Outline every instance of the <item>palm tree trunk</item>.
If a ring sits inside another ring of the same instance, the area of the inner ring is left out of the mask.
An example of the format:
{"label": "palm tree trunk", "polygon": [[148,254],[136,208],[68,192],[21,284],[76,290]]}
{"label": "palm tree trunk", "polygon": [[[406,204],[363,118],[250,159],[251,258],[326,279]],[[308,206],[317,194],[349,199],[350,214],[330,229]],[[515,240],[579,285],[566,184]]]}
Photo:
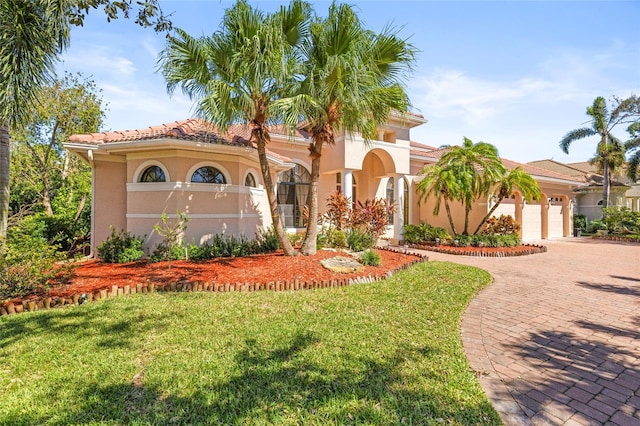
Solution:
{"label": "palm tree trunk", "polygon": [[[307,205],[308,205],[309,216],[307,225],[305,238],[300,252],[305,255],[312,255],[316,254],[317,248],[318,216],[318,194],[320,162],[320,156],[312,158],[312,165],[310,185],[310,192]],[[315,152],[321,152],[322,141],[317,141]]]}
{"label": "palm tree trunk", "polygon": [[463,235],[468,235],[469,214],[471,207],[469,203],[465,203],[465,217],[464,226]]}
{"label": "palm tree trunk", "polygon": [[605,158],[603,161],[603,208],[607,208],[609,206],[610,190],[610,178],[609,161]]}
{"label": "palm tree trunk", "polygon": [[259,138],[256,138],[256,142],[259,160],[261,166],[261,170],[270,208],[273,225],[281,246],[286,255],[291,256],[296,254],[286,234],[279,212],[277,204],[277,200],[266,152],[266,146],[265,141]]}
{"label": "palm tree trunk", "polygon": [[475,230],[473,234],[474,235],[475,235],[479,232],[481,228],[486,222],[493,214],[504,198],[504,196],[499,196],[499,197],[487,214],[485,215]]}
{"label": "palm tree trunk", "polygon": [[457,235],[454,222],[452,216],[450,207],[447,199],[445,198],[444,200],[446,213],[452,230],[453,236]]}
{"label": "palm tree trunk", "polygon": [[0,128],[0,248],[4,246],[7,232],[8,215],[10,196],[10,172],[9,168],[10,164],[10,138],[8,124],[3,124]]}

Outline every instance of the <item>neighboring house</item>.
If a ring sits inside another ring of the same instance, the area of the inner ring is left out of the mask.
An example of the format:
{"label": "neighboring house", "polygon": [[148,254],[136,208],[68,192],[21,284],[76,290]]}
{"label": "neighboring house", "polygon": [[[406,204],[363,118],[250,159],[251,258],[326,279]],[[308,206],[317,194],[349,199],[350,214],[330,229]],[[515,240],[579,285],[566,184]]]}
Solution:
{"label": "neighboring house", "polygon": [[[186,235],[187,241],[203,244],[217,234],[242,234],[251,238],[259,231],[272,225],[256,149],[248,140],[250,134],[248,126],[233,126],[224,135],[200,119],[189,119],[141,130],[74,135],[64,147],[87,161],[91,165],[93,180],[92,215],[92,251],[108,237],[111,228],[128,230],[137,235],[145,235],[145,246],[151,250],[161,239],[152,229],[166,212],[171,218],[177,211],[186,212],[190,218]],[[319,188],[319,203],[322,214],[325,198],[337,189],[354,200],[381,198],[396,202],[399,207],[385,236],[401,241],[403,224],[425,222],[449,228],[445,215],[433,217],[430,203],[419,204],[415,186],[425,165],[437,162],[439,149],[410,140],[410,129],[427,122],[423,116],[415,114],[393,114],[385,126],[379,129],[377,140],[366,143],[359,137],[338,136],[335,145],[324,147]],[[310,162],[308,155],[309,135],[301,129],[290,136],[282,128],[272,127],[268,155],[276,187],[279,206],[287,229],[293,233],[304,228],[303,208],[309,192]],[[544,194],[542,202],[525,205],[517,194],[510,200],[505,200],[498,213],[512,214],[523,226],[523,238],[527,240],[570,236],[572,223],[572,188],[579,184],[579,179],[530,166],[522,166],[538,180]],[[491,199],[473,208],[472,225],[488,212]],[[463,209],[455,209],[456,221],[462,222]],[[508,167],[515,167],[520,163],[505,161]]]}
{"label": "neighboring house", "polygon": [[[579,178],[583,184],[573,189],[576,202],[576,209],[575,214],[585,215],[589,221],[602,218],[603,194],[603,176],[599,174],[596,166],[586,162],[569,163],[565,164],[554,160],[540,160],[527,163],[538,167]],[[627,207],[635,211],[640,211],[640,184],[631,182],[626,176],[613,176],[610,188],[609,206]]]}

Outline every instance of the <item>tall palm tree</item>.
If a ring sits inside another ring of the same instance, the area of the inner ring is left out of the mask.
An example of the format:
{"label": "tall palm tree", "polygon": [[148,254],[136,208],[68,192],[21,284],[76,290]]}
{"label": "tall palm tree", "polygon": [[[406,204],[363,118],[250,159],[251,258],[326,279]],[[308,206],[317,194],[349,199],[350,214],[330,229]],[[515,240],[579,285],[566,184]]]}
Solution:
{"label": "tall palm tree", "polygon": [[458,196],[459,189],[458,179],[451,169],[445,167],[439,164],[426,166],[422,171],[423,177],[416,186],[417,189],[420,194],[419,201],[427,200],[431,195],[435,196],[435,203],[433,213],[436,217],[439,213],[443,201],[446,212],[453,235],[457,234],[456,228],[451,214],[450,201],[455,200]]}
{"label": "tall palm tree", "polygon": [[584,127],[575,129],[568,132],[559,143],[560,148],[567,154],[572,143],[581,139],[593,136],[599,137],[595,155],[596,162],[601,164],[603,175],[603,208],[608,207],[610,190],[610,170],[611,160],[615,161],[616,153],[620,151],[623,143],[611,133],[616,125],[630,122],[634,116],[637,117],[638,109],[638,96],[632,96],[623,100],[614,97],[612,100],[613,108],[610,112],[604,97],[597,97],[591,106],[587,107],[586,114],[590,117],[591,127]]}
{"label": "tall palm tree", "polygon": [[631,137],[628,141],[625,142],[625,149],[630,154],[627,171],[627,176],[635,183],[638,179],[638,170],[640,167],[640,121],[636,121],[629,126],[627,130]]}
{"label": "tall palm tree", "polygon": [[6,237],[9,200],[9,188],[10,128],[24,124],[29,115],[29,107],[37,102],[39,89],[53,79],[54,67],[59,55],[69,42],[69,22],[66,14],[69,6],[68,0],[3,0],[0,4],[0,247]]}
{"label": "tall palm tree", "polygon": [[308,204],[309,217],[305,239],[301,248],[302,254],[314,254],[316,250],[318,203],[318,189],[322,151],[325,145],[334,145],[336,132],[360,133],[367,143],[376,133],[376,128],[388,120],[391,111],[407,112],[409,101],[403,86],[404,80],[414,61],[415,48],[405,40],[401,39],[393,28],[387,27],[379,35],[367,30],[351,6],[334,2],[330,7],[326,19],[316,19],[311,26],[309,39],[305,45],[305,66],[304,79],[299,89],[306,103],[299,105],[304,109],[297,112],[306,122],[312,141],[309,147],[312,168]]}
{"label": "tall palm tree", "polygon": [[538,200],[542,194],[538,184],[532,176],[520,167],[516,168],[506,171],[497,183],[493,192],[496,199],[495,203],[478,225],[473,234],[477,234],[485,223],[493,214],[504,199],[511,196],[516,188],[529,203],[534,199]]}
{"label": "tall palm tree", "polygon": [[491,188],[504,173],[505,169],[499,156],[497,148],[491,144],[483,142],[474,143],[469,139],[465,137],[462,146],[451,147],[440,159],[438,164],[453,173],[457,180],[458,189],[453,197],[462,204],[465,210],[463,234],[468,236],[469,214],[475,201],[479,198],[487,196]]}
{"label": "tall palm tree", "polygon": [[295,99],[282,95],[291,92],[286,87],[296,82],[294,77],[299,73],[298,67],[297,48],[305,37],[310,17],[310,6],[305,2],[294,0],[287,8],[283,7],[277,12],[268,16],[251,6],[244,0],[240,0],[226,12],[220,29],[210,37],[194,38],[181,29],[176,29],[175,34],[169,37],[167,46],[160,56],[159,65],[171,94],[178,86],[195,101],[197,114],[225,131],[232,123],[249,123],[251,128],[251,140],[256,144],[263,180],[268,198],[273,224],[285,253],[291,255],[296,254],[286,235],[279,211],[269,163],[267,159],[266,146],[270,139],[268,125],[278,120],[291,128],[298,124],[299,116],[286,116],[282,113],[284,104],[296,103]]}

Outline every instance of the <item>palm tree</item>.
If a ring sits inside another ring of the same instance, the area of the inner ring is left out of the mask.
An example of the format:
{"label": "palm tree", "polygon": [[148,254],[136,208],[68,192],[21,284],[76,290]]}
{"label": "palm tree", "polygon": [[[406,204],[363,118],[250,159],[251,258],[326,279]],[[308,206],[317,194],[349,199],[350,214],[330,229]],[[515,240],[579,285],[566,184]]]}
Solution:
{"label": "palm tree", "polygon": [[630,154],[627,171],[627,176],[635,183],[638,179],[638,169],[640,166],[640,121],[636,121],[629,126],[627,130],[631,137],[625,144],[625,149]]}
{"label": "palm tree", "polygon": [[299,89],[305,101],[301,106],[304,110],[296,112],[305,119],[312,141],[309,147],[312,168],[308,203],[309,219],[301,252],[308,255],[315,253],[318,224],[315,219],[318,215],[318,188],[322,150],[325,145],[334,145],[336,132],[360,133],[367,143],[381,124],[387,121],[392,111],[407,112],[409,101],[402,82],[414,61],[415,48],[397,35],[393,28],[387,27],[378,35],[366,29],[351,6],[334,2],[330,7],[327,19],[318,19],[311,25],[309,38],[305,46],[305,77]]}
{"label": "palm tree", "polygon": [[231,8],[226,11],[220,30],[209,37],[194,38],[181,29],[176,29],[175,34],[169,37],[166,49],[161,53],[159,65],[167,83],[170,94],[180,85],[184,93],[197,100],[196,109],[198,115],[225,131],[232,123],[249,123],[251,128],[251,140],[255,142],[274,227],[279,238],[281,246],[287,255],[295,254],[285,232],[278,209],[275,191],[265,147],[270,140],[268,125],[278,120],[291,128],[298,124],[299,116],[285,116],[282,112],[285,104],[295,103],[297,99],[283,96],[288,86],[296,82],[294,77],[298,74],[296,50],[306,35],[310,13],[310,5],[297,0],[273,14],[267,16],[252,7],[244,0],[240,0]]}
{"label": "palm tree", "polygon": [[29,109],[37,100],[39,89],[53,79],[54,67],[59,55],[69,42],[69,24],[67,16],[68,0],[3,0],[0,4],[0,247],[6,237],[9,200],[9,187],[10,129],[25,123],[29,115]]}
{"label": "palm tree", "polygon": [[614,97],[612,101],[614,108],[610,112],[603,97],[597,97],[591,106],[587,107],[586,114],[590,117],[591,127],[585,127],[574,129],[567,133],[559,143],[560,148],[567,154],[572,143],[577,140],[592,136],[599,136],[599,141],[595,152],[596,163],[600,163],[603,171],[603,208],[608,207],[610,190],[610,169],[611,163],[622,149],[623,143],[611,133],[615,126],[622,123],[628,123],[634,117],[638,117],[638,106],[639,100],[636,95],[623,100]]}
{"label": "palm tree", "polygon": [[532,176],[520,167],[516,168],[506,171],[497,184],[493,192],[493,196],[495,196],[496,200],[493,206],[481,221],[474,232],[474,235],[478,233],[482,227],[493,214],[497,208],[505,198],[510,197],[516,188],[529,203],[534,199],[538,200],[541,196],[541,192],[538,184]]}
{"label": "palm tree", "polygon": [[479,198],[487,196],[491,188],[504,173],[505,169],[494,145],[483,142],[474,143],[469,139],[465,137],[462,146],[451,147],[440,159],[438,164],[451,171],[457,180],[458,189],[453,198],[462,203],[465,213],[463,236],[468,234],[469,214],[475,201]]}
{"label": "palm tree", "polygon": [[421,172],[424,176],[416,186],[417,189],[420,194],[419,203],[424,200],[428,200],[429,196],[434,195],[436,198],[433,213],[436,217],[439,213],[443,201],[453,236],[457,234],[454,222],[452,216],[449,202],[458,198],[459,187],[457,178],[451,169],[444,167],[439,164],[426,166]]}

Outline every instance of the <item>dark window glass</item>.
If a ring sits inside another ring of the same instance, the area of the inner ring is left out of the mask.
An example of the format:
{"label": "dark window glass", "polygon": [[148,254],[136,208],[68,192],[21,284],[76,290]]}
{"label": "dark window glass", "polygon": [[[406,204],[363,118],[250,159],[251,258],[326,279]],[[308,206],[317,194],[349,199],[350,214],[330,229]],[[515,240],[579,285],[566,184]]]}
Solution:
{"label": "dark window glass", "polygon": [[197,169],[193,174],[191,178],[191,182],[203,183],[226,184],[226,180],[223,174],[217,169],[213,167],[209,166],[205,166]]}
{"label": "dark window glass", "polygon": [[245,179],[245,186],[252,187],[257,187],[256,181],[254,176],[252,175],[254,174],[248,173]]}
{"label": "dark window glass", "polygon": [[165,182],[166,180],[165,174],[163,170],[158,166],[151,166],[146,168],[142,174],[139,181],[142,182]]}

